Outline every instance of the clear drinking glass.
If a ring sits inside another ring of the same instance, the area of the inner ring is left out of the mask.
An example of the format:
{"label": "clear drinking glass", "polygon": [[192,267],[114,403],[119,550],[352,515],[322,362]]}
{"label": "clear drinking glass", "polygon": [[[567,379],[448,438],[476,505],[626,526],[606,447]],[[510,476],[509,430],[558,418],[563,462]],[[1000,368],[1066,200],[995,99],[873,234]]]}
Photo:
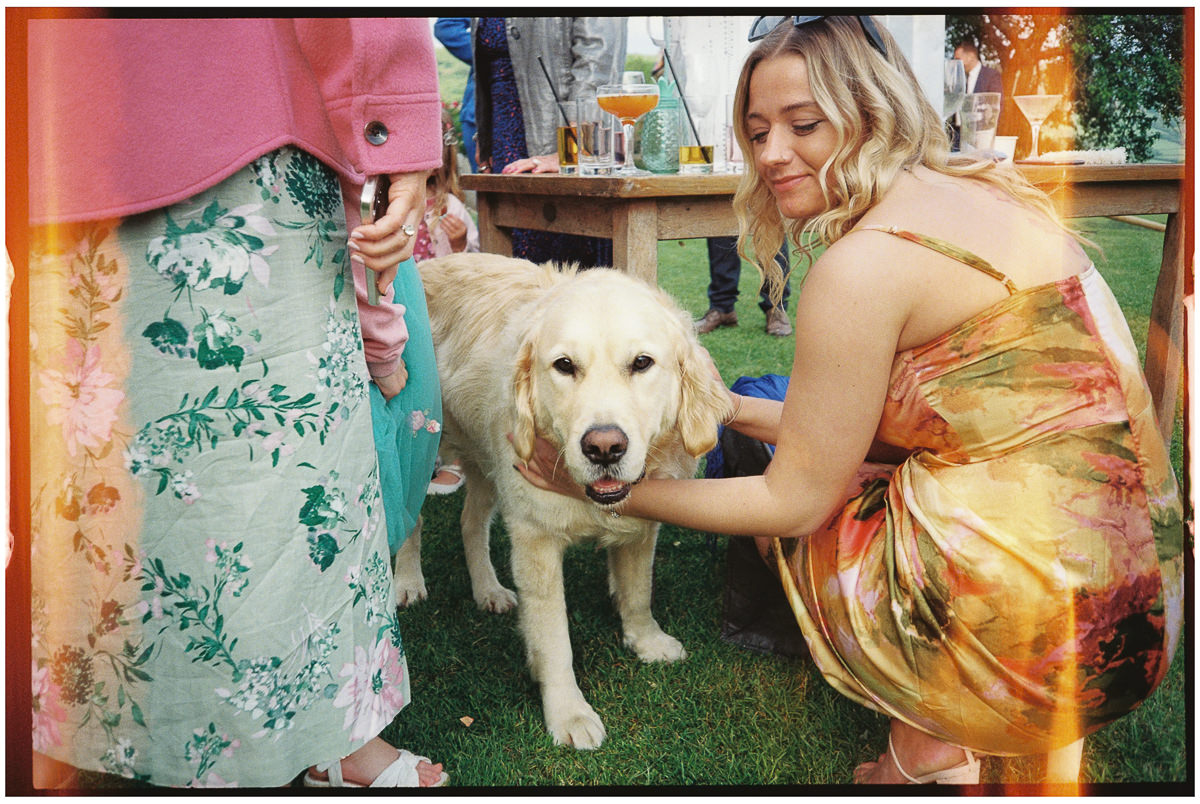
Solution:
{"label": "clear drinking glass", "polygon": [[944,65],[944,89],[942,114],[944,123],[960,110],[967,92],[967,82],[965,69],[961,59],[947,59]]}
{"label": "clear drinking glass", "polygon": [[714,116],[710,114],[714,99],[709,93],[710,87],[698,80],[693,86],[700,87],[684,94],[686,112],[680,117],[680,140],[679,155],[680,173],[712,173],[714,168],[714,144],[717,138],[715,133]]}
{"label": "clear drinking glass", "polygon": [[993,148],[1000,110],[1001,94],[997,92],[979,92],[967,94],[960,112],[961,128],[961,147],[963,151],[978,150],[989,150]]}
{"label": "clear drinking glass", "polygon": [[1016,95],[1012,98],[1031,126],[1032,145],[1029,158],[1036,159],[1039,154],[1039,137],[1041,125],[1061,100],[1062,95],[1037,94],[1039,95]]}
{"label": "clear drinking glass", "polygon": [[[634,164],[634,125],[638,119],[657,105],[659,96],[658,84],[627,81],[620,84],[609,84],[600,86],[597,91],[597,101],[601,108],[619,118],[622,124],[625,143],[624,164],[613,172],[617,175],[650,175],[648,171],[638,169]],[[626,73],[624,77],[633,78],[634,76]],[[641,77],[641,73],[636,73],[636,77]]]}
{"label": "clear drinking glass", "polygon": [[616,121],[612,115],[601,109],[595,97],[590,97],[576,100],[577,127],[579,135],[579,171],[581,175],[593,176],[598,175],[610,175],[613,168],[613,126]]}

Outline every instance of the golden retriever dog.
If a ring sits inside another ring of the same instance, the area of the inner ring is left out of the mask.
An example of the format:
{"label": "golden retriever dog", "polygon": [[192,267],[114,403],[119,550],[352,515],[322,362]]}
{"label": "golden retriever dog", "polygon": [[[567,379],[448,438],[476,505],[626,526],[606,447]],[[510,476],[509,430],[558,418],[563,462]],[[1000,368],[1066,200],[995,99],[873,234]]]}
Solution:
{"label": "golden retriever dog", "polygon": [[[518,618],[532,675],[540,685],[545,723],[555,742],[589,750],[602,744],[606,729],[579,689],[572,668],[562,564],[565,549],[588,540],[607,549],[609,588],[622,623],[625,643],[644,661],[677,661],[687,656],[682,644],[662,630],[651,614],[652,565],[658,524],[618,514],[618,506],[643,477],[693,477],[699,456],[715,445],[718,422],[729,413],[728,397],[697,340],[691,320],[664,291],[611,268],[579,271],[488,254],[458,254],[421,263],[443,397],[443,445],[462,461],[467,483],[461,529],[474,598],[482,609],[503,613],[519,603]],[[590,502],[565,497],[533,487],[513,467],[531,456],[536,435],[556,445],[570,474],[586,491]],[[398,600],[405,605],[426,596],[417,538],[410,538],[397,554],[395,581]],[[516,595],[498,582],[489,554],[489,527],[498,506],[511,540],[511,566]]]}

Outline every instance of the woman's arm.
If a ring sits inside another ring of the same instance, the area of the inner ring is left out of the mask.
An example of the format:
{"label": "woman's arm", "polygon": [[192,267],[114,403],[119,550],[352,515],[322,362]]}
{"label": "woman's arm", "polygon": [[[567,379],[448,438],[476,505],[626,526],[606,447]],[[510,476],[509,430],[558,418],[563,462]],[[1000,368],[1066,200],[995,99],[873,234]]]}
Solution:
{"label": "woman's arm", "polygon": [[778,436],[783,407],[783,402],[777,400],[761,398],[739,394],[733,394],[734,415],[726,422],[726,426],[742,434],[768,444],[774,445],[778,444]]}
{"label": "woman's arm", "polygon": [[[893,260],[878,260],[870,252],[836,246],[826,251],[810,271],[798,300],[795,357],[788,391],[777,420],[773,416],[778,404],[746,398],[740,416],[748,417],[739,430],[769,435],[774,418],[777,448],[773,459],[763,476],[704,480],[647,479],[636,486],[617,510],[624,514],[676,524],[691,529],[735,535],[797,537],[818,529],[847,497],[847,489],[872,444],[886,396],[887,386],[899,336],[912,304],[905,270],[897,270]],[[582,497],[582,493],[569,477],[555,474],[556,452],[543,441],[528,464],[516,467],[538,487]]]}

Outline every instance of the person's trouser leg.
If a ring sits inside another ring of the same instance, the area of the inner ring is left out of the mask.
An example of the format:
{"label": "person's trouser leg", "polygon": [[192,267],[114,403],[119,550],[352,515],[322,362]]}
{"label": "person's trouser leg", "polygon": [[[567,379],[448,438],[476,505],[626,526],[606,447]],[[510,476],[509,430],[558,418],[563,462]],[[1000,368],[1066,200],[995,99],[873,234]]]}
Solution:
{"label": "person's trouser leg", "polygon": [[[780,308],[786,311],[788,301],[790,297],[790,266],[786,240],[775,258],[776,263],[780,266],[783,271],[784,279],[783,290],[780,304]],[[760,300],[759,305],[764,313],[768,313],[774,305],[770,301],[769,287],[765,281],[760,287]]]}
{"label": "person's trouser leg", "polygon": [[726,313],[733,311],[738,295],[738,284],[740,277],[741,261],[736,249],[737,237],[708,237],[707,244],[710,272],[710,282],[708,288],[709,307]]}

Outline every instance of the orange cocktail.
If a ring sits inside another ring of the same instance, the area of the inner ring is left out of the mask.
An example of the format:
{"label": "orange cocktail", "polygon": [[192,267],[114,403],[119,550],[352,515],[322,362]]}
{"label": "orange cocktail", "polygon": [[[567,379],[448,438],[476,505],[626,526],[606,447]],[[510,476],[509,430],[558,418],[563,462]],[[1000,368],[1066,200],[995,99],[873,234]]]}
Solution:
{"label": "orange cocktail", "polygon": [[598,87],[596,97],[597,104],[605,111],[619,118],[622,124],[624,148],[624,164],[615,170],[614,174],[625,176],[648,175],[646,171],[635,168],[633,157],[635,129],[634,122],[657,105],[659,97],[659,89],[658,84],[627,80],[634,77],[641,79],[641,73],[631,71],[623,74],[623,82],[619,84],[609,84]]}
{"label": "orange cocktail", "polygon": [[636,94],[597,94],[597,102],[601,108],[621,119],[623,123],[630,124],[657,105],[659,97],[657,93],[640,93]]}

